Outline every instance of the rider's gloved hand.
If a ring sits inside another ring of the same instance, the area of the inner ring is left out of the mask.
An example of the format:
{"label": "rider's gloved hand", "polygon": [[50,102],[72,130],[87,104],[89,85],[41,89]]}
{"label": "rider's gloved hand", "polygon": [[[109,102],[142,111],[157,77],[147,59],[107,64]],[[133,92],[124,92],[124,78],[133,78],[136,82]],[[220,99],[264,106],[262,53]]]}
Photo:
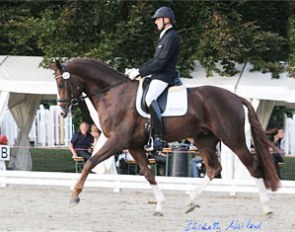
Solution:
{"label": "rider's gloved hand", "polygon": [[139,72],[139,70],[135,68],[130,68],[132,69],[125,69],[125,75],[128,76],[129,79],[133,80],[140,75]]}

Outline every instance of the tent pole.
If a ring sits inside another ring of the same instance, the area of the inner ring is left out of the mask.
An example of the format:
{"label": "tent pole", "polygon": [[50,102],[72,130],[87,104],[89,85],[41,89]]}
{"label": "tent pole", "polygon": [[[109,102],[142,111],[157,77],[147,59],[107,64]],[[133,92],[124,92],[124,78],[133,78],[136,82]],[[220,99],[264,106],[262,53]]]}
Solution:
{"label": "tent pole", "polygon": [[247,62],[245,62],[241,71],[238,79],[235,85],[234,92],[235,94],[237,89],[237,88],[241,78],[244,72],[245,68],[247,64]]}
{"label": "tent pole", "polygon": [[10,55],[7,55],[0,64],[0,66],[6,61],[9,56]]}

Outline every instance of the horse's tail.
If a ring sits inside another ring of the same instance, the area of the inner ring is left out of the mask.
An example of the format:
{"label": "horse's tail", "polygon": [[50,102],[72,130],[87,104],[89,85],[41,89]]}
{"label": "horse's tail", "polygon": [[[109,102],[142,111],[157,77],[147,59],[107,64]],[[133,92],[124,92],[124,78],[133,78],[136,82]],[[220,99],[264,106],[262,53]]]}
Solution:
{"label": "horse's tail", "polygon": [[280,185],[280,181],[269,149],[270,148],[276,149],[273,143],[270,142],[263,129],[259,121],[254,109],[249,101],[243,98],[241,98],[243,105],[247,106],[248,112],[248,116],[251,127],[251,131],[255,149],[256,157],[260,165],[259,165],[261,169],[262,175],[266,188],[270,188],[272,191],[276,191]]}

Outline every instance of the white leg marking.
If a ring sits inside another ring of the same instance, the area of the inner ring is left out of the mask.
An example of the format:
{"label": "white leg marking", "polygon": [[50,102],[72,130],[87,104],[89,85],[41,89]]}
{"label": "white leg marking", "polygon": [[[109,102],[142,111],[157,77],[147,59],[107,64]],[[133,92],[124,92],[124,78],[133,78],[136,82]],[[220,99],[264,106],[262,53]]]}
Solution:
{"label": "white leg marking", "polygon": [[272,211],[268,203],[269,203],[269,197],[267,193],[267,191],[262,178],[258,179],[255,178],[258,190],[261,203],[263,211],[264,214],[266,215],[271,213]]}
{"label": "white leg marking", "polygon": [[156,212],[162,212],[162,205],[165,199],[165,198],[162,192],[158,186],[159,185],[151,185],[151,187],[155,196],[157,203]]}
{"label": "white leg marking", "polygon": [[188,203],[194,203],[194,202],[197,197],[198,199],[200,195],[211,180],[210,179],[207,175],[202,179],[202,180],[200,184],[190,193],[190,195]]}

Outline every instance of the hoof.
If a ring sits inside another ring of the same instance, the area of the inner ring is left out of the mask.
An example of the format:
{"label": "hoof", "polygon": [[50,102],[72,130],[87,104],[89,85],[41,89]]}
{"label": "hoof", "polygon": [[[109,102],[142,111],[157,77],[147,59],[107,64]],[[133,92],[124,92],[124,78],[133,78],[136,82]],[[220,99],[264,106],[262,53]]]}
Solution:
{"label": "hoof", "polygon": [[156,211],[153,213],[153,216],[157,216],[161,217],[164,216],[162,212]]}
{"label": "hoof", "polygon": [[70,201],[70,205],[68,206],[73,207],[79,204],[80,200],[80,198],[72,198]]}
{"label": "hoof", "polygon": [[191,203],[187,205],[187,210],[185,212],[186,214],[192,212],[195,208],[199,208],[200,206],[194,203]]}
{"label": "hoof", "polygon": [[266,219],[272,218],[273,214],[273,212],[271,211],[267,212],[266,213],[265,211],[264,216]]}
{"label": "hoof", "polygon": [[148,204],[157,204],[157,202],[155,201],[148,201]]}

